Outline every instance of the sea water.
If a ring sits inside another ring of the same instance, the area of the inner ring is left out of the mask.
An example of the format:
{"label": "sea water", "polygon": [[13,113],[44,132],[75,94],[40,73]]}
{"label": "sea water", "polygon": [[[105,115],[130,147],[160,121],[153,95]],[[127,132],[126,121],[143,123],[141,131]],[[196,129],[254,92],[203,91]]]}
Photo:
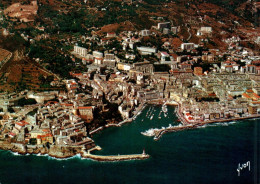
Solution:
{"label": "sea water", "polygon": [[[86,184],[93,183],[142,183],[147,183],[202,184],[221,183],[248,184],[259,183],[260,153],[260,119],[240,121],[228,123],[218,123],[191,130],[186,130],[164,134],[159,141],[154,141],[152,137],[147,137],[140,133],[151,128],[155,128],[168,127],[169,124],[178,125],[179,123],[174,113],[174,107],[168,107],[167,118],[162,114],[161,119],[157,118],[162,107],[158,106],[152,106],[154,116],[152,120],[146,114],[149,109],[149,105],[133,122],[125,124],[121,127],[110,127],[97,134],[93,137],[97,145],[101,146],[102,150],[93,153],[103,155],[132,154],[142,153],[143,149],[152,157],[146,160],[135,160],[119,162],[100,162],[87,159],[83,159],[79,156],[63,160],[58,160],[45,156],[30,155],[28,156],[18,156],[8,151],[0,151],[0,184],[28,183],[39,184],[62,183],[60,184],[82,183]],[[238,177],[237,166],[250,161],[251,165],[250,171],[246,169],[241,170]]]}

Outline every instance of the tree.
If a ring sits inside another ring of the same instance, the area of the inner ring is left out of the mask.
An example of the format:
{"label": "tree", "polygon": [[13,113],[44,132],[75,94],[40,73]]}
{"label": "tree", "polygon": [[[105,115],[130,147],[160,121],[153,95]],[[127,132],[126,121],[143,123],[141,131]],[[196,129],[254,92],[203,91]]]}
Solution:
{"label": "tree", "polygon": [[29,142],[29,144],[34,145],[38,144],[37,143],[37,139],[35,138],[31,138]]}

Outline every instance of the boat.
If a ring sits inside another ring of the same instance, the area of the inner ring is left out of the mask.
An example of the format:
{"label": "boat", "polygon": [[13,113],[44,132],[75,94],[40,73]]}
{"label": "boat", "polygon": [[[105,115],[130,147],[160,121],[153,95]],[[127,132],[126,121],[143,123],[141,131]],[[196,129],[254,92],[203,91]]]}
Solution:
{"label": "boat", "polygon": [[162,106],[162,111],[165,113],[167,113],[168,109],[167,110],[167,105],[164,103]]}
{"label": "boat", "polygon": [[152,120],[154,115],[153,114],[150,118],[150,120]]}
{"label": "boat", "polygon": [[150,107],[147,112],[146,114],[146,118],[149,113],[151,109],[151,107]]}
{"label": "boat", "polygon": [[161,110],[158,116],[158,119],[161,119],[161,116],[162,110]]}
{"label": "boat", "polygon": [[150,113],[149,115],[151,118],[151,116],[153,112],[154,108],[153,108]]}
{"label": "boat", "polygon": [[167,117],[167,113],[164,113],[164,117]]}

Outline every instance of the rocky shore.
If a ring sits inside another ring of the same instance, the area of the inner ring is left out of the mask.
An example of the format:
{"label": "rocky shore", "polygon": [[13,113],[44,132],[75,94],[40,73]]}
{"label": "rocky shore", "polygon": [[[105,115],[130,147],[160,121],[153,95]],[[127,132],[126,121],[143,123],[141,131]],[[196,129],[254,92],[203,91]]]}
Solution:
{"label": "rocky shore", "polygon": [[[90,159],[98,161],[116,161],[137,160],[142,160],[146,159],[150,157],[148,154],[144,154],[122,155],[114,155],[108,156],[96,155],[90,154],[90,151],[86,152],[83,148],[82,146],[57,146],[53,145],[49,147],[51,148],[42,147],[27,145],[27,146],[20,143],[9,143],[4,141],[0,141],[0,149],[5,150],[9,150],[15,153],[17,153],[21,155],[32,154],[48,155],[49,156],[58,159],[63,159],[70,158],[78,154],[83,158]],[[98,149],[99,151],[99,149],[95,147],[91,149],[92,151]]]}
{"label": "rocky shore", "polygon": [[81,146],[75,147],[76,146],[71,147],[65,146],[58,146],[52,145],[48,148],[40,146],[32,145],[26,145],[19,143],[10,143],[2,141],[0,141],[0,149],[5,150],[9,150],[16,153],[23,155],[28,154],[35,154],[48,155],[55,158],[61,158],[59,159],[72,157],[79,153],[82,148]]}

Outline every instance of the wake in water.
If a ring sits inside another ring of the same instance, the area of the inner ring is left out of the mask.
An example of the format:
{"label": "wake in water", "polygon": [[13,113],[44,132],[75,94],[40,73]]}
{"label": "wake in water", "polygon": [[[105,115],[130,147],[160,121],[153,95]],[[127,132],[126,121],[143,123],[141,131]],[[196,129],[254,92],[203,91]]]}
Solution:
{"label": "wake in water", "polygon": [[10,152],[12,155],[17,156],[29,156],[31,154],[28,153],[24,155],[23,154],[19,154],[18,152],[7,151]]}
{"label": "wake in water", "polygon": [[82,158],[80,154],[77,154],[73,156],[68,158],[55,158],[48,155],[47,154],[48,160],[61,160],[59,161],[65,160],[76,159],[74,158],[78,159],[82,159]]}
{"label": "wake in water", "polygon": [[71,157],[67,158],[58,158],[52,157],[47,154],[40,154],[42,153],[34,154],[30,154],[28,153],[24,155],[22,154],[20,154],[17,152],[8,151],[14,156],[30,156],[43,157],[47,157],[49,161],[50,160],[66,160],[78,158],[76,159],[82,159],[81,155],[79,154],[77,154]]}
{"label": "wake in water", "polygon": [[229,122],[222,122],[211,124],[206,124],[202,126],[197,127],[199,128],[214,127],[219,126],[227,126],[232,125],[237,123],[239,122],[233,121]]}

